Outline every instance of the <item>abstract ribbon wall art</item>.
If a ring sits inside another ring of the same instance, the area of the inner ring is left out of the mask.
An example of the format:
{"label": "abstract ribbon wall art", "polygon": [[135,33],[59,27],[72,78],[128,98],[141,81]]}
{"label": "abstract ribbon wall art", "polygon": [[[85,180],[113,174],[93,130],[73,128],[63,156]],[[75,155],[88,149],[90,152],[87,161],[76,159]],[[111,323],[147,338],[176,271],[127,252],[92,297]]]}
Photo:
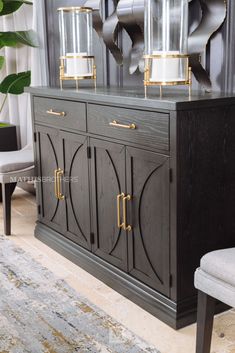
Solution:
{"label": "abstract ribbon wall art", "polygon": [[[103,20],[102,15],[102,0],[87,0],[84,6],[92,7],[94,9],[93,16],[93,24],[94,28],[112,54],[118,65],[123,65],[123,55],[122,48],[119,47],[117,39],[120,31],[125,30],[128,34],[132,42],[132,47],[130,53],[130,62],[129,71],[132,75],[138,68],[142,73],[144,69],[143,55],[144,49],[144,18],[145,0],[113,0],[114,10],[110,16]],[[201,11],[201,20],[197,27],[193,32],[189,34],[188,40],[188,44],[190,59],[190,64],[193,73],[198,82],[206,89],[210,91],[212,84],[208,74],[200,62],[200,56],[204,51],[208,42],[213,34],[218,30],[223,23],[226,17],[226,0],[199,0]],[[196,0],[189,0],[189,3],[193,3]]]}
{"label": "abstract ribbon wall art", "polygon": [[[200,62],[200,55],[205,49],[208,42],[213,34],[220,28],[224,21],[226,17],[227,11],[227,0],[199,0],[201,8],[202,13],[201,20],[197,28],[189,35],[188,42],[188,47],[190,58],[190,65],[195,77],[200,84],[206,89],[210,90],[212,85],[209,75],[203,67]],[[193,2],[195,0],[189,0],[189,2]]]}

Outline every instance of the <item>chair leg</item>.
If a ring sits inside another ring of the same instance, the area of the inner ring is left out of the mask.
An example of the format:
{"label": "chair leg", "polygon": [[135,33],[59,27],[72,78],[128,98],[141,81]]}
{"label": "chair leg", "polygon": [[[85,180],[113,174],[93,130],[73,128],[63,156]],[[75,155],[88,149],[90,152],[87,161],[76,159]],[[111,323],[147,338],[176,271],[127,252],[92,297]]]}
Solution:
{"label": "chair leg", "polygon": [[4,231],[5,235],[11,235],[11,197],[14,191],[16,184],[17,183],[9,183],[7,184],[1,184],[2,186],[2,195],[3,209],[4,227]]}
{"label": "chair leg", "polygon": [[198,298],[197,321],[197,328],[196,349],[196,353],[210,353],[212,333],[214,316],[215,305],[216,299],[215,299],[204,293],[200,291],[198,291]]}
{"label": "chair leg", "polygon": [[[13,183],[9,184],[11,185],[11,189],[12,195],[15,189],[17,184],[17,183]],[[0,202],[2,202],[2,184],[0,184]]]}

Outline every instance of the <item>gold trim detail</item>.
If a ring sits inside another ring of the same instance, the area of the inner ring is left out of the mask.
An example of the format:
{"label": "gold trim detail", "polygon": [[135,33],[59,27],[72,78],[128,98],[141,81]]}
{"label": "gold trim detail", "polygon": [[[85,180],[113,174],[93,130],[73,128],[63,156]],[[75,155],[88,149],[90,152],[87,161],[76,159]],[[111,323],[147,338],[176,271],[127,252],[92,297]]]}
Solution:
{"label": "gold trim detail", "polygon": [[111,126],[117,127],[121,128],[130,129],[136,129],[136,125],[133,123],[132,123],[128,125],[118,123],[116,120],[114,120],[108,124]]}
{"label": "gold trim detail", "polygon": [[143,58],[146,59],[163,58],[189,58],[189,55],[187,54],[155,54],[157,55],[154,54],[150,55],[144,55]]}
{"label": "gold trim detail", "polygon": [[94,76],[63,76],[61,79],[65,81],[68,80],[84,80],[86,79],[93,80],[95,79]]}
{"label": "gold trim detail", "polygon": [[94,56],[90,56],[76,55],[68,55],[66,56],[61,56],[60,59],[63,60],[71,58],[75,58],[88,59],[94,59]]}
{"label": "gold trim detail", "polygon": [[92,8],[88,7],[61,7],[57,9],[57,11],[70,12],[75,12],[73,11],[80,12],[92,12],[93,10]]}
{"label": "gold trim detail", "polygon": [[151,81],[144,81],[144,85],[147,86],[170,86],[185,85],[189,85],[190,83],[190,81],[188,80],[186,81],[175,81],[167,82],[161,81],[163,82]]}

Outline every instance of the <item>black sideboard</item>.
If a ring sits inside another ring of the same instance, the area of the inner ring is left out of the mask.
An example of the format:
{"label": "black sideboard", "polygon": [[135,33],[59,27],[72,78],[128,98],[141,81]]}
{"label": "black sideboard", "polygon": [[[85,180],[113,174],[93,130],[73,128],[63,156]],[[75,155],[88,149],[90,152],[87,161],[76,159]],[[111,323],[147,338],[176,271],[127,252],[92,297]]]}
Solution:
{"label": "black sideboard", "polygon": [[[172,96],[169,92],[161,99],[152,95],[146,99],[141,91],[105,89],[62,90],[43,87],[26,89],[31,93],[36,162],[39,179],[37,190],[38,218],[35,235],[41,240],[174,328],[180,328],[194,321],[196,312],[196,293],[193,283],[193,275],[201,256],[211,250],[235,246],[235,97],[212,94],[193,94],[190,98],[184,93]],[[118,222],[125,224],[119,229]]]}

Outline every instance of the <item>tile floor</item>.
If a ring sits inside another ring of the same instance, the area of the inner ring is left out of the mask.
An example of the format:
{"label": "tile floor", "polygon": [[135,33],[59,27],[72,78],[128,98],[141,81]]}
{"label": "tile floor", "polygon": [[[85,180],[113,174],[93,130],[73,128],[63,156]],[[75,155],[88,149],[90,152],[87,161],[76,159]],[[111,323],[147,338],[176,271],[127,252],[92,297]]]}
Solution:
{"label": "tile floor", "polygon": [[[178,331],[175,331],[154,317],[107,286],[42,243],[34,238],[33,234],[36,215],[35,197],[17,188],[13,196],[12,209],[12,230],[13,234],[12,239],[16,244],[28,252],[40,262],[56,274],[67,281],[70,285],[117,320],[141,337],[158,348],[163,353],[195,353],[195,324]],[[216,317],[213,335],[212,349],[211,353],[235,353],[235,311],[231,311]],[[0,233],[3,234],[2,210],[0,206]]]}

